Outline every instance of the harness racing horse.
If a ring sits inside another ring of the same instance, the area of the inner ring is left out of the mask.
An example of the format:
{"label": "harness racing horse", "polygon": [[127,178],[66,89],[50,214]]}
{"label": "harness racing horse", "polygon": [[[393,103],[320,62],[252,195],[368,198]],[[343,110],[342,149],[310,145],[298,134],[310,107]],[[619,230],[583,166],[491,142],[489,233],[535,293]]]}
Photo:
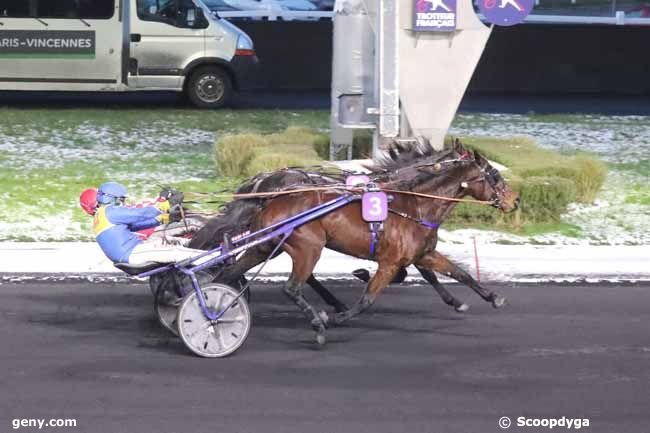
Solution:
{"label": "harness racing horse", "polygon": [[[280,191],[296,187],[334,185],[343,183],[347,173],[324,171],[321,166],[315,171],[307,171],[306,169],[290,168],[258,174],[243,184],[236,190],[236,194],[254,194],[260,192]],[[496,308],[502,307],[507,302],[504,297],[488,291],[484,288],[467,272],[438,252],[434,251],[433,267],[436,272],[417,266],[416,268],[420,273],[432,286],[446,304],[453,307],[457,312],[466,312],[470,307],[452,295],[439,281],[435,273],[440,273],[452,278],[474,290],[481,298],[490,303]],[[216,216],[209,222],[209,226],[197,233],[190,246],[197,249],[207,250],[218,247],[223,240],[224,233],[229,227],[220,220],[220,216]],[[406,151],[403,147],[396,145],[394,149],[374,165],[365,168],[371,170],[371,175],[380,177],[393,168],[397,169],[411,163],[412,152],[398,153],[399,150]],[[335,296],[311,274],[307,282],[321,298],[337,312],[343,312],[349,308]],[[368,284],[370,273],[364,269],[359,269],[353,272],[354,276]],[[402,283],[407,275],[406,269],[402,268],[391,283]],[[433,156],[433,149],[430,146],[418,149],[426,156]],[[226,283],[235,284],[234,280]],[[242,281],[246,281],[242,275]]]}
{"label": "harness racing horse", "polygon": [[[318,343],[325,344],[326,326],[341,323],[357,315],[371,306],[381,292],[404,267],[414,264],[419,268],[432,273],[436,266],[437,227],[452,210],[458,199],[467,196],[489,202],[506,213],[517,209],[519,198],[487,160],[475,152],[466,151],[458,141],[453,149],[444,153],[422,152],[414,147],[393,159],[389,169],[375,177],[380,187],[393,195],[389,215],[385,222],[376,247],[376,254],[372,254],[372,236],[365,221],[361,217],[361,203],[354,202],[296,229],[281,248],[291,256],[293,264],[291,275],[283,290],[311,320]],[[324,247],[357,257],[378,261],[378,268],[358,302],[351,308],[330,318],[323,312],[319,312],[307,302],[302,294],[302,287],[310,277]],[[313,191],[280,196],[263,200],[235,200],[228,205],[225,213],[214,224],[210,223],[195,236],[194,246],[208,233],[222,230],[238,233],[245,229],[255,230],[265,227],[339,196],[343,192]],[[225,270],[224,281],[236,278],[265,260],[274,249],[273,242],[249,250],[233,265]],[[443,198],[425,197],[431,194],[441,194]]]}

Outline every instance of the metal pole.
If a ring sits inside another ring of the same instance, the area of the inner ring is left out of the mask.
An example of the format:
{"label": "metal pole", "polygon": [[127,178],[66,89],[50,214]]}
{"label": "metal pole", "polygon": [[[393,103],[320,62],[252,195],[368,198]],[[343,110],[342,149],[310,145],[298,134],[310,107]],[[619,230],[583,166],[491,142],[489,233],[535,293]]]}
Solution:
{"label": "metal pole", "polygon": [[399,10],[397,0],[380,0],[380,8],[378,12],[379,22],[379,28],[377,36],[379,41],[379,87],[378,91],[380,116],[379,123],[379,129],[381,137],[396,137],[399,133],[399,58],[398,54]]}

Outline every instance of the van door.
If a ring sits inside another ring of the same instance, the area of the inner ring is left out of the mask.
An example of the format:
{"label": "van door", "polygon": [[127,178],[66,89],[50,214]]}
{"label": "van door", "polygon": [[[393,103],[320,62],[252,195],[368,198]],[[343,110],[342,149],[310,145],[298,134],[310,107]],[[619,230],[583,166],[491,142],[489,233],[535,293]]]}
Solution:
{"label": "van door", "polygon": [[182,85],[181,77],[185,66],[195,59],[205,57],[205,30],[209,24],[192,0],[135,0],[135,9],[131,15],[131,65],[130,72],[136,79],[129,78],[129,84],[135,81],[138,88],[155,88],[180,90]]}
{"label": "van door", "polygon": [[123,34],[120,12],[115,0],[32,0],[16,1],[0,0],[0,85],[2,89],[32,90],[115,90],[121,83]]}

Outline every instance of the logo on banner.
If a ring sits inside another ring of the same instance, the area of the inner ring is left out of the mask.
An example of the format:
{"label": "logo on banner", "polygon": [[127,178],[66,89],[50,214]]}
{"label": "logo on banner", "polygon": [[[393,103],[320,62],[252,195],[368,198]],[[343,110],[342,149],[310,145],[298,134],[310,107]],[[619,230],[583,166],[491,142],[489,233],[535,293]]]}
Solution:
{"label": "logo on banner", "polygon": [[480,12],[485,18],[487,22],[500,26],[511,26],[521,23],[529,15],[533,8],[534,4],[534,0],[479,0],[478,4]]}
{"label": "logo on banner", "polygon": [[443,31],[441,32],[455,31],[456,27],[456,0],[415,0],[414,27],[414,31]]}
{"label": "logo on banner", "polygon": [[90,59],[95,59],[96,38],[95,31],[61,31],[39,30],[0,30],[0,57],[23,58]]}

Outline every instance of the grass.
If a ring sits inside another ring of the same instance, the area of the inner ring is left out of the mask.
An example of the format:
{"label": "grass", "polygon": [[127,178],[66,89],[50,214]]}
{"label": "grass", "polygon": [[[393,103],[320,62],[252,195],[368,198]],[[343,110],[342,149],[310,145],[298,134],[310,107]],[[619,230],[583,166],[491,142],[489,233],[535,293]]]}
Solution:
{"label": "grass", "polygon": [[[589,203],[593,201],[604,182],[607,171],[603,163],[591,156],[584,154],[566,156],[554,151],[541,148],[531,139],[518,137],[504,139],[468,137],[464,140],[467,146],[481,152],[490,159],[508,167],[504,175],[513,188],[519,192],[522,202],[519,211],[510,215],[505,215],[491,208],[465,204],[458,205],[449,221],[456,226],[484,226],[523,233],[544,232],[548,230],[557,230],[561,215],[566,212],[569,204],[575,202]],[[307,166],[324,162],[323,158],[330,154],[326,136],[308,128],[300,127],[290,127],[282,133],[269,135],[243,134],[224,137],[215,144],[214,157],[217,168],[221,173],[233,176],[250,176],[263,171],[270,171],[289,166]],[[357,149],[370,149],[372,136],[368,133],[356,134]],[[574,225],[572,230],[565,230],[567,236],[576,236]]]}
{"label": "grass", "polygon": [[452,216],[451,223],[475,225],[480,224],[517,231],[526,234],[537,231],[544,231],[558,223],[570,203],[591,203],[601,189],[607,174],[606,165],[594,157],[584,154],[569,156],[537,146],[533,140],[525,137],[498,138],[482,137],[467,137],[462,140],[469,147],[478,151],[491,160],[505,166],[509,169],[502,173],[514,190],[520,193],[521,201],[520,209],[511,215],[505,215],[490,209],[463,204],[459,205]]}
{"label": "grass", "polygon": [[324,135],[309,128],[292,126],[282,132],[264,135],[247,133],[222,137],[215,143],[213,153],[217,171],[224,176],[245,177],[251,177],[260,172],[271,171],[287,167],[305,167],[324,163],[323,159],[318,154],[316,148],[318,144],[322,143]]}
{"label": "grass", "polygon": [[82,108],[34,109],[19,109],[0,107],[0,117],[3,127],[12,130],[15,135],[25,135],[24,125],[39,129],[54,130],[64,133],[85,124],[110,127],[112,132],[130,130],[154,125],[158,127],[192,129],[213,132],[235,131],[239,132],[250,131],[264,133],[272,133],[284,129],[293,124],[299,124],[322,131],[329,128],[329,112],[324,110],[232,110],[167,109],[130,109],[122,107],[107,109]]}
{"label": "grass", "polygon": [[[134,199],[156,196],[160,185],[169,185],[187,191],[233,190],[241,179],[218,175],[210,156],[215,137],[249,131],[256,133],[275,133],[294,123],[305,124],[318,131],[330,126],[327,111],[248,110],[138,109],[65,109],[17,109],[0,107],[0,183],[3,187],[0,196],[5,204],[0,207],[0,240],[91,240],[90,220],[78,206],[78,194],[85,188],[113,180],[124,183]],[[215,210],[219,202],[200,206],[200,210]]]}
{"label": "grass", "polygon": [[627,204],[650,206],[650,185],[644,184],[634,184],[629,187],[629,190],[625,198],[624,202]]}
{"label": "grass", "polygon": [[[112,179],[125,183],[134,199],[148,197],[157,193],[159,185],[171,185],[187,191],[233,190],[240,180],[240,176],[225,176],[215,169],[214,142],[228,135],[249,134],[275,135],[269,151],[252,150],[258,164],[242,175],[286,165],[306,165],[329,157],[329,112],[325,110],[227,110],[211,111],[157,107],[134,109],[121,106],[106,108],[0,109],[0,197],[4,199],[0,211],[0,240],[67,240],[90,239],[90,220],[78,207],[78,194],[82,189]],[[457,228],[471,226],[532,235],[553,232],[607,243],[615,239],[649,243],[650,202],[648,148],[650,133],[647,118],[608,116],[520,115],[459,114],[454,122],[453,134],[462,136],[527,134],[538,138],[545,148],[554,148],[557,152],[541,153],[522,164],[523,177],[517,164],[530,155],[527,149],[519,152],[519,160],[510,165],[506,160],[513,152],[502,152],[496,157],[512,167],[507,179],[517,188],[526,180],[540,188],[522,188],[527,203],[536,203],[536,194],[558,204],[571,195],[570,186],[562,193],[566,178],[575,183],[575,200],[590,201],[589,191],[596,191],[599,183],[592,174],[581,180],[574,169],[560,168],[568,161],[576,161],[592,155],[575,154],[574,149],[591,149],[608,161],[611,170],[606,188],[598,198],[609,205],[566,214],[559,220],[533,222],[523,213],[505,218],[496,210],[485,208],[483,214],[471,216],[478,208],[464,210],[461,205],[455,214],[467,217],[450,221],[444,227]],[[305,131],[296,130],[292,139],[286,137],[286,128],[302,124],[313,138],[315,154],[294,145]],[[355,157],[368,157],[372,135],[366,130],[355,135]],[[487,154],[495,140],[474,138],[474,142]],[[522,138],[495,141],[521,145]],[[548,163],[553,157],[552,170],[540,166],[540,161]],[[203,210],[215,209],[219,203],[205,204]],[[595,172],[601,172],[602,165],[597,163]]]}
{"label": "grass", "polygon": [[605,181],[607,170],[606,165],[594,157],[583,153],[572,156],[563,155],[557,152],[539,147],[534,140],[526,137],[497,138],[483,137],[470,137],[464,139],[465,144],[479,151],[491,160],[504,165],[510,169],[514,176],[522,179],[539,178],[544,178],[548,181],[557,178],[569,180],[575,187],[575,198],[578,202],[585,203],[592,202]]}

